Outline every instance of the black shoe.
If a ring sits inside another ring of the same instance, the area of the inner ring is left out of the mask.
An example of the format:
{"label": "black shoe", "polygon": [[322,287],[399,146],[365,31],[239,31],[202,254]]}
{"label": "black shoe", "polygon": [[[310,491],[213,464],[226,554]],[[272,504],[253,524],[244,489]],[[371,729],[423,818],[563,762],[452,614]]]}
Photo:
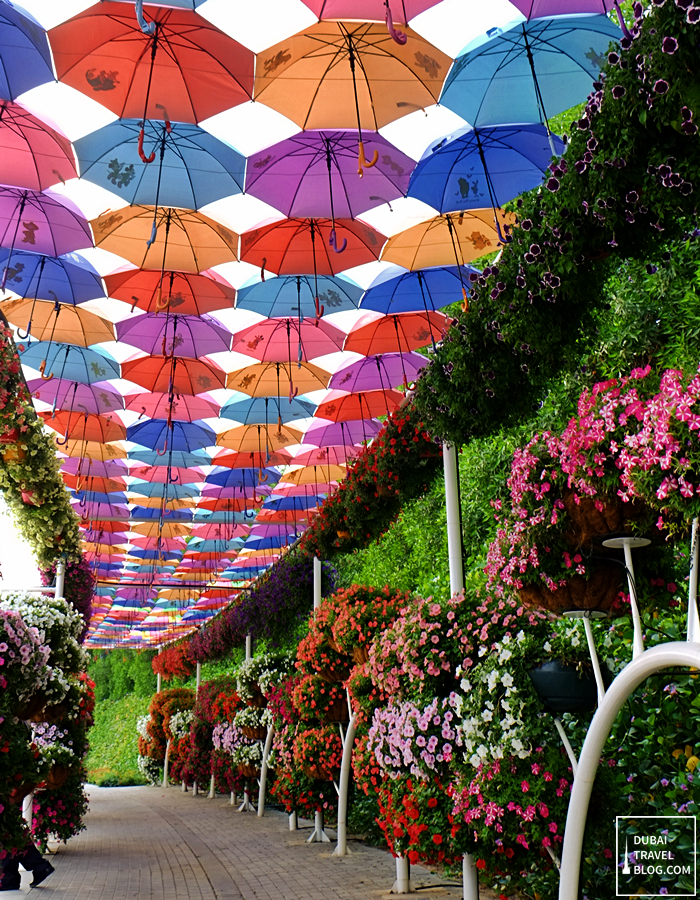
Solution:
{"label": "black shoe", "polygon": [[0,892],[5,891],[20,890],[21,880],[19,876],[15,878],[3,878],[0,882]]}
{"label": "black shoe", "polygon": [[36,887],[45,881],[55,870],[51,863],[45,860],[33,869],[33,879],[30,885],[32,887]]}

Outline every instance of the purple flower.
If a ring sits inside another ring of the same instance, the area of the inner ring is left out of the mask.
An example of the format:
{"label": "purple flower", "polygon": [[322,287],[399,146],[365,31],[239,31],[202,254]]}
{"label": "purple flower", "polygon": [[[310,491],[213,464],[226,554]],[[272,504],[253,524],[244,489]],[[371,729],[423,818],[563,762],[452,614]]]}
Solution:
{"label": "purple flower", "polygon": [[612,95],[614,99],[618,100],[625,96],[627,90],[623,86],[619,85],[615,85],[612,89]]}
{"label": "purple flower", "polygon": [[686,21],[690,24],[697,24],[700,20],[700,8],[696,7],[690,7],[687,12]]}
{"label": "purple flower", "polygon": [[678,42],[676,38],[671,36],[665,36],[662,42],[662,52],[671,55],[675,53],[678,48]]}
{"label": "purple flower", "polygon": [[620,55],[613,51],[608,54],[608,63],[611,65],[617,65],[620,60]]}
{"label": "purple flower", "polygon": [[654,85],[654,91],[659,94],[664,94],[668,92],[669,87],[669,83],[664,79],[658,79]]}
{"label": "purple flower", "polygon": [[546,183],[546,188],[551,192],[556,193],[560,188],[560,181],[555,177],[550,177]]}

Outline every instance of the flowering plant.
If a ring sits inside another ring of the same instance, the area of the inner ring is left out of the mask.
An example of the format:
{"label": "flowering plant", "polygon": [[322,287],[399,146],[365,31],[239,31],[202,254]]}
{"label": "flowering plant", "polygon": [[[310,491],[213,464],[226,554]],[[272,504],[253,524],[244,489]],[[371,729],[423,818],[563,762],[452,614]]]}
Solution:
{"label": "flowering plant", "polygon": [[335,789],[331,786],[330,790],[298,769],[284,769],[277,772],[274,780],[270,788],[270,795],[290,813],[294,811],[311,814],[317,809],[327,810],[336,806],[337,800]]}
{"label": "flowering plant", "polygon": [[137,768],[148,782],[153,786],[158,786],[162,785],[163,779],[163,764],[148,756],[140,754],[137,758]]}
{"label": "flowering plant", "polygon": [[363,664],[355,666],[350,677],[347,682],[347,687],[353,712],[357,715],[358,726],[362,728],[367,727],[372,720],[375,709],[385,706],[389,699],[388,695],[384,694],[382,690],[375,685],[369,672],[368,662]]}
{"label": "flowering plant", "polygon": [[293,751],[295,766],[316,778],[323,780],[332,780],[338,778],[342,759],[342,744],[336,729],[331,726],[299,730],[294,740],[294,747]]}
{"label": "flowering plant", "polygon": [[32,742],[39,751],[43,760],[49,768],[53,766],[70,767],[78,761],[69,733],[54,725],[38,724],[32,726]]}
{"label": "flowering plant", "polygon": [[189,736],[190,730],[194,718],[193,709],[183,709],[172,714],[169,718],[165,736],[169,736],[174,740],[178,741]]}
{"label": "flowering plant", "polygon": [[0,860],[10,855],[15,855],[25,847],[29,834],[29,830],[22,815],[20,806],[3,798],[0,802]]}
{"label": "flowering plant", "polygon": [[230,754],[222,750],[213,750],[211,754],[211,771],[214,776],[216,789],[220,792],[224,793],[236,791],[240,790],[243,785],[243,781],[232,761]]}
{"label": "flowering plant", "polygon": [[186,642],[179,642],[162,649],[151,661],[152,668],[155,674],[161,674],[166,681],[173,678],[188,679],[195,667],[195,662],[190,655],[189,646]]}
{"label": "flowering plant", "polygon": [[258,769],[262,765],[263,751],[263,745],[258,741],[252,741],[249,743],[239,743],[231,754],[232,764],[237,765],[253,766]]}
{"label": "flowering plant", "polygon": [[224,751],[234,758],[240,747],[251,746],[259,743],[246,737],[240,728],[232,722],[227,723],[219,723],[214,727],[212,739],[214,749]]}
{"label": "flowering plant", "polygon": [[234,676],[226,675],[211,680],[203,681],[200,685],[193,710],[196,718],[209,725],[213,726],[218,718],[231,719],[233,714],[229,715],[229,710],[222,710],[223,697],[235,695],[236,682]]}
{"label": "flowering plant", "polygon": [[55,790],[45,789],[34,795],[32,826],[32,836],[41,851],[45,852],[50,835],[64,843],[86,828],[82,820],[88,808],[88,800],[84,790],[84,783],[87,776],[84,766],[80,763],[72,768],[66,781],[61,788]]}
{"label": "flowering plant", "polygon": [[329,683],[316,674],[303,675],[294,688],[292,697],[294,706],[301,720],[323,720],[329,708],[339,701],[346,702],[345,690],[339,684]]}
{"label": "flowering plant", "polygon": [[335,604],[325,601],[319,608],[314,610],[309,619],[309,630],[297,647],[296,669],[306,673],[315,672],[323,675],[327,680],[342,682],[348,677],[351,667],[351,661],[348,655],[339,652],[335,647],[332,635],[332,623],[335,619],[337,611]]}
{"label": "flowering plant", "polygon": [[291,669],[292,662],[289,654],[279,653],[262,653],[249,660],[244,660],[237,668],[235,672],[238,696],[247,703],[260,695],[266,696],[270,689],[281,681]]}
{"label": "flowering plant", "polygon": [[294,706],[293,699],[293,692],[296,685],[303,676],[299,673],[295,672],[284,679],[276,686],[269,689],[268,694],[268,708],[273,716],[277,718],[278,727],[280,723],[290,724],[297,719],[297,712]]}
{"label": "flowering plant", "polygon": [[46,595],[18,592],[5,594],[0,601],[0,609],[13,610],[19,613],[28,625],[37,629],[41,639],[50,649],[48,661],[52,667],[61,669],[65,675],[78,673],[87,667],[88,656],[79,643],[85,624],[79,612],[62,598]]}
{"label": "flowering plant", "polygon": [[4,777],[0,789],[0,805],[6,805],[21,800],[21,797],[15,797],[13,792],[22,792],[22,786],[27,787],[26,794],[47,776],[50,762],[42,756],[40,749],[32,740],[31,733],[25,724],[14,719],[0,716],[0,752],[2,756]]}
{"label": "flowering plant", "polygon": [[271,712],[267,709],[262,709],[251,707],[243,707],[237,712],[233,721],[236,727],[240,729],[248,728],[253,729],[263,728],[267,729],[271,723],[273,718]]}
{"label": "flowering plant", "polygon": [[0,686],[2,690],[0,697],[0,709],[8,709],[8,705],[28,698],[37,691],[45,687],[51,674],[47,662],[50,650],[44,643],[37,628],[29,626],[17,611],[0,607],[0,666]]}
{"label": "flowering plant", "polygon": [[377,633],[390,625],[410,602],[410,593],[394,590],[386,586],[381,589],[360,585],[353,585],[347,589],[342,589],[334,594],[332,600],[337,610],[331,628],[333,639],[339,651],[352,655],[354,650],[359,647],[367,648],[374,639]]}

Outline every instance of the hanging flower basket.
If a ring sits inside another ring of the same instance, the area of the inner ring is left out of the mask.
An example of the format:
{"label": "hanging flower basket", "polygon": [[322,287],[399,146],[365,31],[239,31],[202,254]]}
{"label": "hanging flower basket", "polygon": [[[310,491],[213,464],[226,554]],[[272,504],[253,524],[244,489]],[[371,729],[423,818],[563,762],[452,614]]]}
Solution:
{"label": "hanging flower basket", "polygon": [[252,707],[260,709],[264,709],[267,705],[267,701],[261,690],[257,686],[257,689],[253,693],[251,697],[247,700],[247,704]]}
{"label": "hanging flower basket", "polygon": [[600,564],[587,580],[582,576],[574,575],[554,591],[541,584],[528,584],[519,589],[519,595],[524,606],[544,609],[559,614],[566,611],[579,610],[596,610],[607,612],[614,606],[622,586],[623,567],[613,564]]}
{"label": "hanging flower basket", "polygon": [[253,778],[260,778],[260,770],[255,765],[239,763],[238,766],[238,771],[241,776],[248,779]]}
{"label": "hanging flower basket", "polygon": [[[563,663],[559,660],[551,660],[528,672],[535,690],[549,712],[557,714],[568,712],[589,711],[595,708],[597,701],[597,687],[592,669],[579,673],[576,666]],[[604,679],[608,682],[610,673],[604,667],[603,671]]]}
{"label": "hanging flower basket", "polygon": [[13,714],[19,719],[26,721],[45,721],[44,717],[44,712],[47,702],[47,698],[43,692],[39,691],[26,700],[15,705],[13,709]]}
{"label": "hanging flower basket", "polygon": [[48,790],[56,790],[63,786],[70,773],[70,768],[58,765],[54,765],[50,770],[45,783]]}
{"label": "hanging flower basket", "polygon": [[54,724],[64,719],[69,711],[69,705],[63,702],[58,704],[46,707],[31,719],[36,722],[45,722],[50,724]]}
{"label": "hanging flower basket", "polygon": [[265,740],[267,734],[267,730],[264,726],[256,727],[243,726],[241,729],[242,733],[250,740]]}
{"label": "hanging flower basket", "polygon": [[323,721],[330,724],[341,723],[345,723],[349,722],[349,713],[347,701],[345,697],[338,697],[327,709],[322,716]]}
{"label": "hanging flower basket", "polygon": [[356,665],[362,665],[369,660],[369,646],[365,644],[357,645],[352,648],[352,656],[353,660]]}
{"label": "hanging flower basket", "polygon": [[313,779],[323,781],[333,781],[333,777],[332,774],[317,766],[305,766],[301,769],[307,777]]}
{"label": "hanging flower basket", "polygon": [[18,444],[6,443],[0,443],[0,452],[2,454],[5,464],[15,464],[24,461],[27,455],[26,450]]}
{"label": "hanging flower basket", "polygon": [[336,665],[332,667],[328,665],[317,671],[322,679],[328,683],[342,683],[349,677],[350,671],[350,666],[342,665]]}
{"label": "hanging flower basket", "polygon": [[396,494],[390,487],[386,485],[381,484],[377,486],[377,492],[378,496],[383,497],[389,497]]}

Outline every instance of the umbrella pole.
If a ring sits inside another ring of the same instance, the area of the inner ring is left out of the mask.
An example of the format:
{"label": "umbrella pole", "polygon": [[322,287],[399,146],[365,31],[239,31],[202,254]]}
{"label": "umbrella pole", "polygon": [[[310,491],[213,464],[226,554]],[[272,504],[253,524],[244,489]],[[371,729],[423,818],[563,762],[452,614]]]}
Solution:
{"label": "umbrella pole", "polygon": [[[35,295],[33,299],[28,323],[25,335],[23,336],[18,328],[17,332],[17,336],[22,340],[29,338],[31,330],[32,321],[35,308],[35,304],[37,300],[41,282],[41,279],[46,260],[46,257],[42,255],[37,278],[37,285],[34,293]],[[8,259],[8,265],[9,263],[9,257]]]}
{"label": "umbrella pole", "polygon": [[326,145],[326,158],[328,174],[331,215],[331,222],[332,224],[329,239],[329,244],[336,253],[340,253],[344,251],[347,245],[347,239],[343,238],[343,243],[341,247],[338,246],[335,222],[333,196],[331,158],[330,141],[324,136],[324,141]]}
{"label": "umbrella pole", "polygon": [[365,168],[371,168],[376,165],[378,158],[378,151],[376,148],[372,158],[369,162],[365,156],[361,125],[361,120],[356,78],[356,59],[352,36],[346,30],[346,35],[348,47],[348,55],[352,78],[358,130],[358,173],[359,177],[363,177]]}
{"label": "umbrella pole", "polygon": [[147,114],[155,60],[158,46],[158,23],[153,23],[155,27],[153,28],[150,64],[144,108],[138,142],[138,149],[139,155],[144,163],[151,163],[155,158],[155,151],[152,152],[149,157],[146,157],[143,148],[143,144],[145,133],[145,123],[147,120]]}
{"label": "umbrella pole", "polygon": [[[162,173],[165,150],[166,136],[170,128],[170,123],[166,122],[163,127],[163,133],[161,143],[159,158],[159,164],[157,184],[154,208],[154,216],[150,241],[146,243],[149,247],[155,240],[157,229],[157,216],[162,177]],[[151,155],[154,156],[155,150]]]}
{"label": "umbrella pole", "polygon": [[553,157],[557,155],[554,145],[550,128],[545,109],[544,102],[536,73],[533,55],[528,38],[524,22],[522,28],[526,52],[533,79],[537,102],[540,109],[541,117],[546,128],[551,152]]}
{"label": "umbrella pole", "polygon": [[[474,132],[476,136],[478,151],[484,172],[491,205],[493,212],[495,225],[500,240],[504,243],[508,243],[511,238],[503,236],[497,214],[497,209],[499,206],[487,167],[483,147],[480,136],[476,128]],[[550,145],[553,147],[550,134]]]}
{"label": "umbrella pole", "polygon": [[421,292],[421,296],[426,315],[430,328],[430,332],[432,348],[435,353],[436,345],[429,317],[429,313],[425,297],[424,282],[422,271],[418,270],[418,280]]}
{"label": "umbrella pole", "polygon": [[464,264],[463,256],[460,265],[461,249],[461,244],[458,251],[458,245],[455,239],[454,228],[450,215],[445,215],[448,230],[453,248],[461,286],[463,298],[462,303],[462,311],[468,312],[468,303],[467,292],[464,283],[462,271],[462,267]]}
{"label": "umbrella pole", "polygon": [[[317,322],[323,315],[324,311],[324,307],[320,305],[320,302],[318,297],[317,270],[315,248],[315,224],[312,218],[310,228],[310,234],[312,246],[313,271],[314,281],[315,305],[316,318]],[[301,310],[301,302],[299,299],[299,305]]]}
{"label": "umbrella pole", "polygon": [[[165,275],[167,251],[167,247],[171,222],[171,210],[169,209],[166,215],[166,229],[161,269],[161,278],[159,288],[159,294],[156,303],[156,312],[162,308],[161,303],[161,299],[162,281]],[[150,247],[155,240],[157,229],[156,219],[154,218],[152,229],[151,237],[147,243],[147,247]],[[169,305],[169,301],[166,305]]]}
{"label": "umbrella pole", "polygon": [[27,200],[27,193],[26,191],[22,193],[14,233],[5,266],[1,283],[0,284],[0,289],[5,292],[6,281],[9,273],[10,264],[19,228],[20,223]]}

